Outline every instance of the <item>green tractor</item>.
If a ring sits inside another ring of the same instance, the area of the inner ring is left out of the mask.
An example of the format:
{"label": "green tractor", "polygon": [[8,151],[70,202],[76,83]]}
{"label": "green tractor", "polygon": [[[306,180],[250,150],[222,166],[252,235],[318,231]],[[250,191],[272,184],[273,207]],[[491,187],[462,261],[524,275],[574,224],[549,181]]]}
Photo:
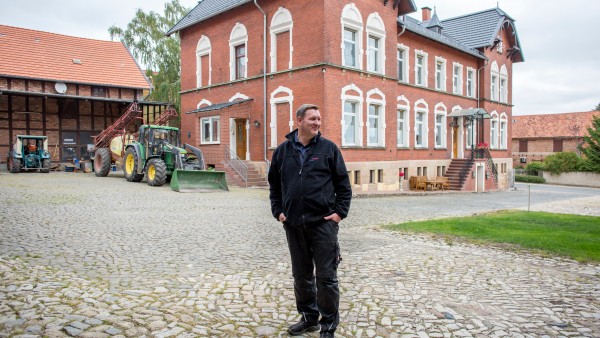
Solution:
{"label": "green tractor", "polygon": [[15,173],[22,171],[38,170],[43,173],[50,173],[51,159],[48,149],[48,141],[46,136],[21,135],[17,135],[16,140],[9,153],[8,162],[8,168],[10,172]]}
{"label": "green tractor", "polygon": [[131,182],[139,182],[145,177],[148,184],[152,186],[161,186],[169,181],[172,189],[178,191],[207,191],[217,189],[228,190],[224,172],[204,170],[205,165],[202,153],[199,149],[188,144],[180,145],[180,132],[178,128],[166,126],[148,125],[141,125],[137,140],[126,142],[123,158],[123,171],[126,179]]}

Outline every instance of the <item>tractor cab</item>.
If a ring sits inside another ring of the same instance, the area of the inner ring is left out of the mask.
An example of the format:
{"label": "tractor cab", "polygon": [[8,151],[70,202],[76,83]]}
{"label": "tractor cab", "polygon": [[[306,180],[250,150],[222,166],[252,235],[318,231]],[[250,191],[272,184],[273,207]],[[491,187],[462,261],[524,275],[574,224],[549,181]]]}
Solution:
{"label": "tractor cab", "polygon": [[9,170],[14,173],[17,173],[23,170],[38,170],[45,173],[50,172],[50,155],[48,151],[48,141],[46,136],[24,135],[17,135],[16,140],[9,153],[8,164]]}

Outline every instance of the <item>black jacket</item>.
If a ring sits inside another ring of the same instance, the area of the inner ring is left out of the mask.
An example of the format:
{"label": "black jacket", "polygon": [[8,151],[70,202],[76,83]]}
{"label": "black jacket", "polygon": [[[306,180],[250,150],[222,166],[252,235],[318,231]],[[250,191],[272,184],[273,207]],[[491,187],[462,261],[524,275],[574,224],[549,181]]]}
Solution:
{"label": "black jacket", "polygon": [[277,220],[279,215],[282,211],[288,220],[284,223],[297,227],[308,226],[317,223],[323,222],[323,218],[335,212],[343,219],[348,215],[352,194],[349,179],[345,164],[340,151],[334,143],[322,137],[320,133],[315,137],[315,142],[308,151],[304,163],[301,168],[300,153],[294,146],[294,135],[298,132],[296,130],[286,135],[287,140],[278,146],[274,152],[268,176],[272,214]]}

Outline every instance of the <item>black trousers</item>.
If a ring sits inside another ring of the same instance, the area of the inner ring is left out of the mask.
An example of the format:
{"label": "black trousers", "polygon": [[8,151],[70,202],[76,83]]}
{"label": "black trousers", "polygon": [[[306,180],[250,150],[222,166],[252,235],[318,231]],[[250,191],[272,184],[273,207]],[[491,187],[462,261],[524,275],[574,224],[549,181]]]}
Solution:
{"label": "black trousers", "polygon": [[305,228],[297,228],[289,225],[285,225],[287,240],[290,252],[297,309],[306,322],[321,324],[321,331],[334,332],[339,324],[339,289],[337,275],[337,269],[341,259],[338,238],[339,225],[332,221],[325,221],[319,224],[310,225]]}

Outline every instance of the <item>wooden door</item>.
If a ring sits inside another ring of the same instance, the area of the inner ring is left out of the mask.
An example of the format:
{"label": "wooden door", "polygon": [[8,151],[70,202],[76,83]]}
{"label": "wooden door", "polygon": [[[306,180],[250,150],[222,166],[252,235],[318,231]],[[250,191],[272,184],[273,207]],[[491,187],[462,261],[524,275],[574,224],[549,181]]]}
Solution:
{"label": "wooden door", "polygon": [[247,146],[246,141],[247,137],[246,126],[246,120],[240,120],[236,119],[236,154],[238,158],[242,160],[246,160],[246,152]]}
{"label": "wooden door", "polygon": [[453,129],[453,137],[452,135],[453,140],[452,151],[453,149],[453,154],[452,158],[458,158],[458,139],[459,141],[458,132],[458,126],[454,126]]}

